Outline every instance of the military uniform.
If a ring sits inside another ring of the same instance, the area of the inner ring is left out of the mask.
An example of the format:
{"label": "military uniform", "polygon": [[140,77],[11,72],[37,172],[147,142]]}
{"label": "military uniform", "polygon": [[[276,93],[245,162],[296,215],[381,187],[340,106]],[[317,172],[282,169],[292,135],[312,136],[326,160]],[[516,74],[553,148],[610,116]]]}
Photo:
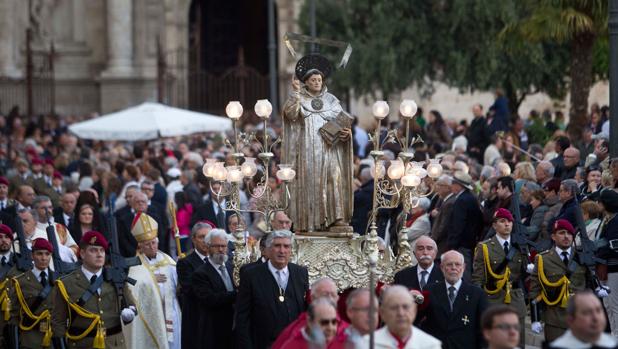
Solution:
{"label": "military uniform", "polygon": [[[86,277],[82,269],[77,269],[56,282],[53,293],[54,307],[52,314],[52,329],[55,335],[64,334],[69,348],[96,348],[97,341],[104,339],[104,348],[126,348],[121,323],[120,313],[122,309],[118,303],[117,293],[112,284],[104,281],[99,289],[99,293],[90,297],[86,303],[76,308],[78,300],[84,295],[90,286],[90,282]],[[135,304],[131,297],[128,289],[125,284],[125,295],[130,298],[126,301],[130,306]],[[67,327],[67,320],[71,321]]]}
{"label": "military uniform", "polygon": [[499,241],[496,235],[491,238],[478,243],[476,249],[473,264],[472,282],[484,290],[487,295],[488,302],[491,304],[506,304],[512,306],[517,310],[521,327],[520,328],[520,347],[524,348],[525,340],[525,333],[524,322],[526,314],[526,308],[524,292],[522,288],[525,268],[527,264],[527,256],[523,255],[514,245],[509,248],[516,249],[510,261],[506,265],[502,264],[506,257],[503,245]]}
{"label": "military uniform", "polygon": [[[21,274],[12,279],[13,284],[10,292],[11,308],[11,317],[9,321],[11,325],[19,326],[19,334],[20,348],[30,348],[34,349],[50,346],[52,337],[51,322],[52,299],[51,294],[51,288],[46,293],[45,298],[38,300],[43,290],[43,286],[32,270]],[[48,277],[49,270],[46,270],[46,277]]]}
{"label": "military uniform", "polygon": [[[10,316],[11,302],[9,294],[11,283],[11,279],[19,274],[19,272],[13,264],[11,261],[9,265],[5,268],[10,268],[8,272],[4,278],[0,282],[0,348],[5,340],[4,336],[5,332],[5,327],[9,322]],[[13,258],[13,254],[11,252],[11,259]]]}
{"label": "military uniform", "polygon": [[[585,289],[588,276],[588,269],[578,263],[574,271],[570,272],[554,246],[550,249],[543,252],[535,257],[534,268],[531,278],[530,289],[530,297],[545,305],[543,309],[542,317],[545,323],[544,330],[546,341],[550,342],[562,335],[567,330],[566,315],[566,306],[568,298],[577,291]],[[572,248],[570,248],[569,266],[574,259],[578,259],[577,252]]]}

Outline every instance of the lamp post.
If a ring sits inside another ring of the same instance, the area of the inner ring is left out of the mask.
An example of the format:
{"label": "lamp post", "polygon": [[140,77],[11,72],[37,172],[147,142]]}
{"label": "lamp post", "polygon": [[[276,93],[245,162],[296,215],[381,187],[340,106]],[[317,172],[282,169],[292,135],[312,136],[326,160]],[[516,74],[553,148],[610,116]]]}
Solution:
{"label": "lamp post", "polygon": [[[212,159],[207,159],[202,169],[203,174],[211,180],[210,185],[211,193],[217,197],[226,199],[225,207],[220,207],[225,211],[235,212],[239,218],[241,213],[256,213],[263,216],[267,227],[267,232],[271,231],[271,217],[274,212],[287,209],[290,197],[288,183],[294,179],[296,174],[291,165],[281,164],[276,174],[283,184],[282,202],[277,202],[273,199],[271,190],[268,184],[270,175],[270,164],[274,155],[271,149],[279,143],[279,139],[269,144],[268,122],[273,110],[272,104],[268,100],[264,99],[256,102],[254,110],[263,123],[264,132],[262,141],[258,140],[255,133],[246,135],[238,132],[238,122],[243,114],[243,108],[239,101],[230,101],[226,107],[226,114],[233,122],[234,136],[234,145],[228,139],[225,143],[233,149],[234,164],[227,166],[222,162]],[[242,209],[240,203],[240,190],[244,179],[252,179],[257,174],[258,166],[255,158],[245,156],[241,149],[240,145],[258,144],[260,151],[258,157],[263,167],[263,172],[254,190],[248,190],[248,194],[259,202],[254,209]],[[239,268],[250,260],[250,254],[246,248],[246,243],[243,229],[240,224],[234,233],[236,253],[234,255],[234,282],[239,283]],[[217,182],[221,184],[218,190],[213,190],[212,182]]]}

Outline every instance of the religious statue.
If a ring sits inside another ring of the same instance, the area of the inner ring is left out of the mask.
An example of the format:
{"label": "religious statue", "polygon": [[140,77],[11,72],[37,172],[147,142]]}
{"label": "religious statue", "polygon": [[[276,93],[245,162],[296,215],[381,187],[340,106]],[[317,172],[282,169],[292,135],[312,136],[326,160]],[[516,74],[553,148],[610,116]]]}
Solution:
{"label": "religious statue", "polygon": [[353,177],[353,150],[351,132],[352,117],[343,110],[338,99],[326,90],[325,80],[333,70],[331,63],[324,57],[318,54],[308,54],[298,61],[292,83],[292,91],[283,108],[284,124],[283,163],[292,164],[297,174],[296,180],[291,183],[291,198],[289,213],[297,232],[302,233],[314,233],[327,232],[347,235],[352,233],[352,228],[348,225],[352,215],[353,205],[352,181]]}

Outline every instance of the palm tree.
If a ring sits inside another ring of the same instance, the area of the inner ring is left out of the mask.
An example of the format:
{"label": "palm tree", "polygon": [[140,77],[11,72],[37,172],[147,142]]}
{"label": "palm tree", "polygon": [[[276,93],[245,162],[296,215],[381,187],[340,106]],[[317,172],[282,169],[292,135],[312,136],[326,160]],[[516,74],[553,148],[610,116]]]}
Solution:
{"label": "palm tree", "polygon": [[607,35],[608,21],[608,0],[527,0],[526,4],[529,15],[506,27],[502,34],[516,36],[525,41],[534,42],[552,41],[565,44],[570,47],[571,57],[569,70],[570,84],[570,123],[569,134],[575,139],[579,139],[587,119],[588,101],[589,92],[594,80],[593,69],[593,48],[597,39]]}

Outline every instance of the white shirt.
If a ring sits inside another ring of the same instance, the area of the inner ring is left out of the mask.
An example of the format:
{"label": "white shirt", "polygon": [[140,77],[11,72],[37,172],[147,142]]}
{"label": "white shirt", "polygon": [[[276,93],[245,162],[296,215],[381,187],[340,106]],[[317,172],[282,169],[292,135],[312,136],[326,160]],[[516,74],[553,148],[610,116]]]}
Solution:
{"label": "white shirt", "polygon": [[506,240],[501,237],[497,234],[495,235],[498,240],[499,243],[501,247],[504,247],[504,243],[507,242],[508,242],[508,246],[509,248],[511,247],[510,236]]}
{"label": "white shirt", "polygon": [[204,261],[207,256],[203,255],[198,251],[196,250],[198,249],[194,249],[195,252],[200,259],[200,260]]}
{"label": "white shirt", "polygon": [[419,265],[417,265],[417,275],[419,283],[420,286],[422,279],[422,271],[427,271],[426,281],[428,284],[429,275],[431,274],[432,270],[435,265],[436,264],[432,263],[431,266],[426,269],[424,269]]}
{"label": "white shirt", "polygon": [[[82,272],[88,281],[89,282],[93,275],[96,275],[98,279],[98,277],[102,274],[102,269],[100,269],[97,273],[93,273],[89,271],[83,266],[82,265],[81,270]],[[100,295],[100,289],[101,288],[97,289],[97,291]]]}
{"label": "white shirt", "polygon": [[454,294],[456,299],[457,295],[462,283],[462,280],[460,279],[453,285],[452,285],[447,281],[445,282],[446,286],[447,294],[448,296],[449,288],[452,286],[456,287],[455,288]]}
{"label": "white shirt", "polygon": [[5,262],[8,263],[10,262],[11,253],[10,251],[4,254],[0,254],[0,262],[4,256],[5,258]]}
{"label": "white shirt", "polygon": [[277,282],[279,279],[277,272],[278,271],[280,272],[281,278],[285,286],[286,285],[288,284],[289,275],[289,271],[287,265],[282,269],[276,269],[272,264],[270,260],[266,263],[268,263],[268,268]]}
{"label": "white shirt", "polygon": [[562,348],[583,349],[591,348],[593,344],[594,345],[599,348],[614,348],[618,343],[618,341],[612,336],[606,333],[602,333],[598,340],[594,343],[587,343],[580,340],[574,336],[571,330],[567,330],[563,335],[559,337],[551,343],[551,346],[554,346]]}
{"label": "white shirt", "polygon": [[0,208],[3,209],[7,208],[9,204],[8,203],[8,199],[3,199],[5,200],[0,200]]}
{"label": "white shirt", "polygon": [[63,219],[66,227],[67,226],[68,228],[69,224],[69,221],[71,218],[72,217],[63,212]]}
{"label": "white shirt", "polygon": [[47,279],[49,283],[49,273],[47,270],[41,270],[39,269],[35,266],[33,266],[32,272],[35,276],[36,278],[40,283],[41,279],[41,273],[44,271],[45,271],[46,275],[46,279]]}
{"label": "white shirt", "polygon": [[567,256],[569,259],[570,261],[571,255],[571,247],[567,248],[569,249],[564,250],[558,247],[555,247],[555,250],[558,255],[562,260],[563,258],[562,252],[567,252]]}

